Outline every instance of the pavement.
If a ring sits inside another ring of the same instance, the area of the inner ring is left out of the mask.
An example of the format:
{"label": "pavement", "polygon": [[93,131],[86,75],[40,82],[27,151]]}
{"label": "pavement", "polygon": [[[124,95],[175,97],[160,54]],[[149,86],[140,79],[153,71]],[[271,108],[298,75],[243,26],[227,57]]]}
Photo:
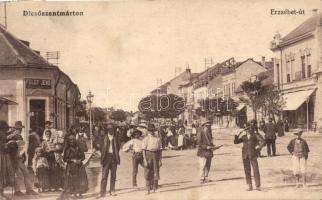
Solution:
{"label": "pavement", "polygon": [[[292,168],[291,157],[286,148],[289,141],[294,137],[292,132],[288,133],[283,137],[277,139],[277,157],[263,157],[258,160],[260,169],[262,186],[262,191],[246,191],[246,185],[241,155],[241,145],[233,145],[233,135],[239,131],[236,129],[222,129],[214,129],[214,141],[215,145],[225,145],[216,151],[212,164],[210,176],[212,182],[202,185],[199,183],[198,168],[198,159],[196,155],[196,149],[191,149],[179,151],[171,150],[167,150],[163,152],[163,164],[161,171],[160,189],[155,193],[149,195],[145,195],[144,186],[143,168],[139,168],[138,181],[139,189],[131,189],[131,173],[132,169],[131,158],[131,154],[121,152],[121,164],[118,169],[117,174],[116,190],[117,196],[108,196],[104,199],[122,200],[135,199],[145,199],[150,200],[167,199],[171,200],[178,199],[197,200],[210,199],[322,199],[322,134],[312,132],[303,134],[303,138],[307,140],[311,151],[309,155],[308,166],[308,188],[294,188],[295,184],[291,169]],[[88,164],[87,169],[90,190],[84,195],[83,199],[94,199],[99,192],[100,170],[99,158],[94,156]],[[60,193],[51,192],[49,193],[42,193],[37,196],[25,196],[14,199],[56,199]],[[266,147],[262,151],[262,155],[266,156]],[[5,192],[9,194],[9,189]]]}

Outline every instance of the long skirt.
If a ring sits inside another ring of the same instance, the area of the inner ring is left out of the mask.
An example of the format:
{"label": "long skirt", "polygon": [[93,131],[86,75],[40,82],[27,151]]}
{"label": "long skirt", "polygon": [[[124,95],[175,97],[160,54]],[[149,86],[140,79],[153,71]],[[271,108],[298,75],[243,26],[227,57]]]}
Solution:
{"label": "long skirt", "polygon": [[15,175],[13,166],[11,160],[10,156],[7,154],[0,153],[0,189],[2,189],[9,186],[13,186],[14,184],[14,179]]}
{"label": "long skirt", "polygon": [[88,190],[88,181],[86,171],[84,165],[80,165],[73,163],[68,163],[65,172],[64,191],[69,193],[71,194],[75,194],[77,193],[82,194],[87,192]]}
{"label": "long skirt", "polygon": [[47,161],[48,159],[49,169],[49,175],[50,189],[56,189],[63,188],[63,180],[64,170],[56,161],[54,156],[48,156]]}

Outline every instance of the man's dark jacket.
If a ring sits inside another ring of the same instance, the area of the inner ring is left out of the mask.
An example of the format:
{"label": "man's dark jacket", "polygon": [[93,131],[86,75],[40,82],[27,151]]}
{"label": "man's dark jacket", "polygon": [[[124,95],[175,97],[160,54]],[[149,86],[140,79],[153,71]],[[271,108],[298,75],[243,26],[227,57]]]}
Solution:
{"label": "man's dark jacket", "polygon": [[212,133],[210,124],[204,124],[198,129],[197,136],[197,143],[198,147],[197,156],[202,157],[213,157],[213,150],[209,149],[207,149],[207,146],[214,146],[213,144]]}
{"label": "man's dark jacket", "polygon": [[254,135],[251,135],[249,139],[248,139],[247,135],[243,135],[242,137],[237,137],[239,136],[235,135],[234,142],[234,144],[238,144],[243,143],[242,152],[242,158],[244,159],[248,158],[250,159],[259,157],[258,156],[258,150],[256,150],[256,146],[259,146],[259,151],[265,144],[265,143],[262,138],[256,135],[257,134],[252,134]]}
{"label": "man's dark jacket", "polygon": [[[310,151],[307,143],[306,140],[305,140],[301,138],[298,139],[302,141],[304,145],[304,149],[302,150],[304,150],[303,154],[305,159],[308,159],[308,154]],[[292,139],[288,145],[287,148],[290,153],[293,154],[295,143],[295,142],[297,138],[293,139]]]}
{"label": "man's dark jacket", "polygon": [[101,151],[101,164],[104,165],[105,157],[106,157],[107,149],[109,149],[110,145],[113,145],[113,151],[115,158],[117,162],[117,164],[120,164],[120,158],[119,153],[121,144],[120,139],[117,133],[115,133],[113,137],[113,144],[111,142],[109,139],[108,134],[107,134],[102,137],[101,138],[101,143],[100,147]]}

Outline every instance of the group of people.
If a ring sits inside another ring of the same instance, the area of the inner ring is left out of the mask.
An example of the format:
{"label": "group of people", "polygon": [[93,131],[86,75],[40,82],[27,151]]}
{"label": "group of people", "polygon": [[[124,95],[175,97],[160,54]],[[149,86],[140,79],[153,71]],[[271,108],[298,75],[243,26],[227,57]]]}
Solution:
{"label": "group of people", "polygon": [[[88,182],[84,163],[87,146],[87,137],[82,129],[72,128],[65,134],[52,128],[52,123],[47,121],[42,135],[35,130],[31,130],[29,136],[29,143],[27,151],[27,158],[23,150],[25,144],[21,132],[24,127],[20,120],[10,129],[5,121],[0,121],[0,197],[6,199],[3,191],[5,187],[14,187],[14,195],[25,195],[20,191],[18,180],[23,180],[26,188],[26,194],[37,195],[33,188],[32,181],[41,192],[62,190],[59,199],[68,199],[71,194],[78,197],[87,192],[88,188]],[[108,123],[99,129],[95,128],[93,135],[93,145],[101,154],[100,162],[102,167],[102,177],[100,185],[100,192],[97,198],[104,198],[107,193],[106,189],[110,173],[110,196],[116,196],[115,187],[117,168],[121,161],[119,151],[132,152],[132,187],[137,189],[137,177],[139,165],[144,168],[144,176],[146,183],[146,194],[159,189],[160,169],[162,165],[162,150],[167,148],[169,141],[163,137],[171,131],[171,127],[157,127],[152,123],[132,124],[126,134],[130,139],[124,140],[117,127],[112,123]],[[280,136],[275,124],[269,119],[268,123],[261,124],[259,128],[256,121],[249,122],[246,128],[237,135],[235,135],[234,144],[243,144],[242,153],[242,158],[248,190],[253,190],[251,175],[251,167],[253,170],[256,190],[261,190],[259,166],[257,159],[260,155],[261,149],[267,144],[267,155],[276,155],[276,148],[275,144],[276,134]],[[200,125],[194,128],[190,137],[194,137],[199,164],[200,183],[204,184],[211,181],[209,175],[211,165],[215,150],[221,147],[213,144],[213,134],[211,129],[212,121],[205,116],[200,116]],[[294,176],[296,176],[296,186],[300,188],[300,180],[302,177],[302,186],[306,187],[306,162],[308,158],[309,148],[307,142],[301,138],[303,130],[295,133],[297,137],[291,140],[287,148],[292,155]],[[185,133],[185,127],[181,125],[177,131],[179,136]],[[35,173],[36,181],[31,180],[30,171]],[[265,133],[264,137],[260,134],[259,129]],[[179,140],[176,145],[180,147]],[[26,159],[28,168],[24,163]]]}
{"label": "group of people", "polygon": [[[88,187],[87,177],[85,168],[82,162],[85,158],[84,152],[88,148],[84,148],[84,144],[83,135],[75,130],[71,130],[66,134],[61,131],[55,130],[52,126],[52,122],[46,120],[44,132],[37,128],[30,130],[27,147],[27,152],[25,152],[26,143],[22,135],[22,131],[24,127],[21,121],[17,121],[13,127],[9,127],[5,121],[0,120],[0,197],[3,199],[8,199],[3,192],[4,188],[9,186],[14,187],[14,196],[20,196],[25,195],[21,190],[19,181],[23,179],[26,190],[26,195],[39,195],[33,190],[34,186],[38,188],[38,192],[59,191],[63,191],[61,197],[65,196],[65,194],[72,194],[76,196],[80,196],[87,191]],[[33,178],[32,173],[34,173],[35,181]],[[24,164],[27,160],[27,166]]]}
{"label": "group of people", "polygon": [[[249,191],[253,190],[252,182],[251,177],[251,169],[252,167],[255,181],[256,190],[261,190],[261,185],[259,167],[258,163],[257,158],[261,156],[260,152],[263,147],[267,144],[267,153],[268,157],[272,156],[276,156],[276,134],[281,137],[284,136],[284,131],[279,128],[281,122],[274,124],[272,119],[270,118],[267,124],[262,123],[260,129],[265,133],[264,138],[260,133],[259,135],[257,124],[255,120],[253,120],[247,124],[246,128],[237,135],[235,135],[234,144],[243,144],[242,151],[242,157],[245,174],[246,182],[248,186],[247,190]],[[293,173],[296,178],[296,187],[299,188],[301,184],[300,185],[300,180],[302,177],[302,187],[306,188],[306,177],[307,163],[308,155],[310,151],[307,142],[302,138],[303,130],[299,130],[293,134],[297,136],[289,142],[287,148],[292,157]]]}

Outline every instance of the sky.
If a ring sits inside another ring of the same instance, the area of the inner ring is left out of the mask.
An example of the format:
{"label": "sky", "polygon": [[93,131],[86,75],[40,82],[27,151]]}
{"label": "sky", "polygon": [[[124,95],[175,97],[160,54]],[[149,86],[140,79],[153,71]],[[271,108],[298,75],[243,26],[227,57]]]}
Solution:
{"label": "sky", "polygon": [[[268,59],[274,56],[269,49],[269,44],[276,32],[285,35],[312,15],[312,9],[316,8],[321,10],[322,6],[319,0],[193,0],[154,0],[138,1],[132,0],[98,2],[7,2],[8,31],[21,39],[29,41],[32,49],[39,50],[44,56],[47,51],[60,51],[61,57],[59,66],[79,87],[84,100],[90,89],[94,95],[94,105],[104,107],[112,107],[136,111],[139,100],[157,87],[157,79],[161,79],[163,84],[174,77],[176,67],[183,71],[188,65],[194,73],[204,71],[204,58],[212,58],[216,64],[232,57],[237,61],[242,61],[248,58],[253,58],[259,61],[263,55]],[[59,17],[23,16],[23,10],[30,11],[82,11],[85,16],[71,17]],[[283,10],[288,9],[304,10],[305,15],[271,15],[271,9]],[[3,3],[0,3],[0,16],[3,17]],[[4,23],[2,17],[0,23]]]}

